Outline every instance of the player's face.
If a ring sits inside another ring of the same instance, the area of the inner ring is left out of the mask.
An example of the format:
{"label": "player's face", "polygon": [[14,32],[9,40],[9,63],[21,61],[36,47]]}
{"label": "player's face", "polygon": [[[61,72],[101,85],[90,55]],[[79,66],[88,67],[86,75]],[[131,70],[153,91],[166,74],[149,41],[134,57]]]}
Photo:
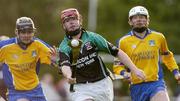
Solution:
{"label": "player's face", "polygon": [[20,30],[18,34],[17,35],[17,36],[21,41],[22,42],[25,44],[29,44],[32,40],[34,36],[34,30],[32,29],[27,29],[25,30]]}
{"label": "player's face", "polygon": [[70,18],[65,19],[63,23],[63,25],[64,29],[68,31],[69,32],[71,32],[77,30],[80,26],[80,21],[78,19],[74,17],[70,17]]}
{"label": "player's face", "polygon": [[129,19],[129,24],[134,28],[148,27],[149,23],[149,20],[146,16],[142,15],[135,15]]}

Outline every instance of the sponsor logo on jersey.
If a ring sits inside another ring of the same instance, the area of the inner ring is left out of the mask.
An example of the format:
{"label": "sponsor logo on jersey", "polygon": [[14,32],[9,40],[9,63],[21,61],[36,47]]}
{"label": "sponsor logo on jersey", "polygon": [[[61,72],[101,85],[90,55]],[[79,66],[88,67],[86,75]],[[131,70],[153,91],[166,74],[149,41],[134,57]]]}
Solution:
{"label": "sponsor logo on jersey", "polygon": [[32,51],[32,57],[36,57],[37,55],[36,51],[34,51],[36,50]]}
{"label": "sponsor logo on jersey", "polygon": [[85,43],[86,49],[88,50],[92,49],[91,43],[90,42],[86,42],[88,43]]}

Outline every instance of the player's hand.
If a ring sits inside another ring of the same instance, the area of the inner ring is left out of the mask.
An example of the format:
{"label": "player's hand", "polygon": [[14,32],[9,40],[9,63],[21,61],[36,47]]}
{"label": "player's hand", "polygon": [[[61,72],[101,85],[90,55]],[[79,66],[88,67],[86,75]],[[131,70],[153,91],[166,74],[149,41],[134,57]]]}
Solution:
{"label": "player's hand", "polygon": [[59,57],[59,55],[56,47],[54,45],[51,49],[50,47],[50,58],[52,62],[53,65],[56,65],[56,62]]}
{"label": "player's hand", "polygon": [[144,72],[145,71],[143,71],[140,69],[135,69],[133,73],[140,79],[144,81],[146,80],[146,76]]}
{"label": "player's hand", "polygon": [[0,101],[6,101],[1,95],[0,96]]}
{"label": "player's hand", "polygon": [[76,82],[76,78],[73,78],[69,77],[71,78],[66,78],[67,82],[70,84],[75,84]]}
{"label": "player's hand", "polygon": [[175,78],[177,81],[179,85],[180,83],[180,73],[176,73],[178,74],[175,74]]}
{"label": "player's hand", "polygon": [[56,60],[58,56],[58,52],[56,47],[54,45],[51,49],[50,47],[50,53],[51,57],[50,57],[52,61],[56,61]]}

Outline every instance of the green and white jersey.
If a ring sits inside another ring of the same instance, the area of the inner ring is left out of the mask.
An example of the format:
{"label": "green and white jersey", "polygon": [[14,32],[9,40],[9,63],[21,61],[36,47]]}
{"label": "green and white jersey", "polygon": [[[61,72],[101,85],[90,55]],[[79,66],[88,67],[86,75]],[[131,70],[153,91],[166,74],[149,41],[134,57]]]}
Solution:
{"label": "green and white jersey", "polygon": [[[98,34],[92,32],[84,31],[83,29],[82,34],[80,40],[82,40],[82,44],[80,49],[79,54],[77,61],[76,70],[76,77],[77,83],[80,83],[88,81],[91,82],[95,81],[100,80],[108,76],[109,76],[109,74],[100,56],[99,57],[99,52],[102,52],[110,54],[114,56],[116,56],[118,52],[118,49],[113,45],[107,41],[101,36]],[[72,62],[72,58],[73,56],[71,46],[70,48],[69,44],[71,40],[66,36],[65,36],[59,47],[60,53],[60,62],[59,60],[60,66],[66,65],[69,66],[71,66]]]}

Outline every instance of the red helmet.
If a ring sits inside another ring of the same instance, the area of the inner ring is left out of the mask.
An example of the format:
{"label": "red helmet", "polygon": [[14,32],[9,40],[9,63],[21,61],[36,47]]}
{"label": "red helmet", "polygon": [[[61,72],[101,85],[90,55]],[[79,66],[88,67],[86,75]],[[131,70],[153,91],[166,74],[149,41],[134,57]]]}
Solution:
{"label": "red helmet", "polygon": [[73,8],[68,8],[70,9],[66,9],[61,12],[61,21],[64,22],[64,20],[71,17],[76,17],[74,18],[80,19],[80,15],[77,9]]}

